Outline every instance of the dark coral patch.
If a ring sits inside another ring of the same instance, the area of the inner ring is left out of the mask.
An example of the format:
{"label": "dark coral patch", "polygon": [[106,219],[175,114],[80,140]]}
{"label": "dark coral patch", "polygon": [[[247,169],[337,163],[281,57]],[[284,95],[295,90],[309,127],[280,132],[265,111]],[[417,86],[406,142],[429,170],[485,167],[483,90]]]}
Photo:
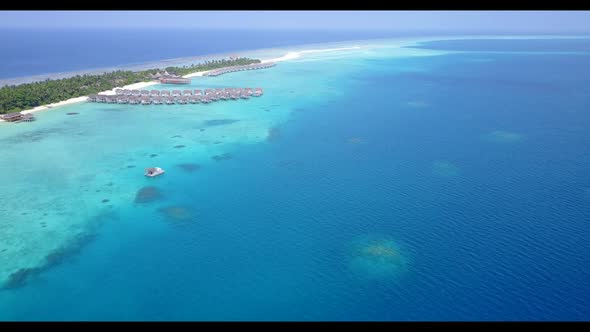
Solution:
{"label": "dark coral patch", "polygon": [[136,203],[147,203],[152,202],[161,198],[161,194],[158,188],[157,188],[153,186],[147,186],[142,188],[136,193],[135,202]]}
{"label": "dark coral patch", "polygon": [[24,286],[27,280],[33,276],[39,274],[42,270],[38,268],[22,268],[17,271],[11,274],[10,275],[4,285],[4,288],[8,289],[12,289],[17,288]]}
{"label": "dark coral patch", "polygon": [[178,164],[177,166],[187,172],[194,172],[199,170],[200,169],[200,165],[199,164],[191,163],[186,163],[182,164]]}
{"label": "dark coral patch", "polygon": [[201,132],[203,132],[207,129],[202,128],[204,129],[200,129]]}
{"label": "dark coral patch", "polygon": [[105,203],[106,203],[110,201],[109,199],[104,199],[100,202]]}
{"label": "dark coral patch", "polygon": [[233,157],[234,156],[229,153],[225,153],[221,155],[218,155],[212,156],[212,159],[216,161],[229,160],[233,158]]}
{"label": "dark coral patch", "polygon": [[164,214],[166,217],[178,220],[185,220],[191,218],[192,214],[189,208],[180,206],[170,206],[172,207],[167,207],[158,209],[159,212]]}
{"label": "dark coral patch", "polygon": [[288,169],[294,169],[299,168],[303,166],[302,162],[295,160],[282,160],[276,163],[277,168],[278,167]]}
{"label": "dark coral patch", "polygon": [[151,154],[150,157],[153,158],[159,156],[156,154]]}
{"label": "dark coral patch", "polygon": [[170,138],[182,138],[182,135],[175,135]]}
{"label": "dark coral patch", "polygon": [[279,129],[277,128],[272,128],[268,130],[267,142],[268,141],[274,141],[280,138],[281,134]]}
{"label": "dark coral patch", "polygon": [[228,119],[219,119],[215,120],[209,120],[205,121],[205,126],[214,126],[230,124],[234,123],[239,121],[240,120]]}
{"label": "dark coral patch", "polygon": [[44,268],[48,268],[62,263],[68,258],[76,254],[85,246],[89,243],[96,239],[97,234],[92,232],[86,233],[81,233],[76,236],[73,240],[66,245],[59,248],[46,255]]}
{"label": "dark coral patch", "polygon": [[134,168],[137,166],[133,165],[128,165],[127,168],[132,169],[130,168]]}
{"label": "dark coral patch", "polygon": [[177,145],[173,147],[177,149],[183,148],[186,146],[184,145]]}
{"label": "dark coral patch", "polygon": [[76,115],[80,113],[75,112],[69,112],[65,114],[70,115]]}

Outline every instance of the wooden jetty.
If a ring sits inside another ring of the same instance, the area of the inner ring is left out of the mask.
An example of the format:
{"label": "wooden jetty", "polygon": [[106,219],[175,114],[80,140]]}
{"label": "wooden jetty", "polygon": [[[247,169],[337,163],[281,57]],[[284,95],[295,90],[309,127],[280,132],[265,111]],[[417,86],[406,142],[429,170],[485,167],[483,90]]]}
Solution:
{"label": "wooden jetty", "polygon": [[263,69],[272,67],[276,65],[276,63],[269,62],[267,63],[259,63],[247,65],[239,66],[234,66],[228,67],[212,70],[208,72],[203,74],[203,76],[213,76],[211,77],[217,76],[228,73],[241,71],[252,70]]}

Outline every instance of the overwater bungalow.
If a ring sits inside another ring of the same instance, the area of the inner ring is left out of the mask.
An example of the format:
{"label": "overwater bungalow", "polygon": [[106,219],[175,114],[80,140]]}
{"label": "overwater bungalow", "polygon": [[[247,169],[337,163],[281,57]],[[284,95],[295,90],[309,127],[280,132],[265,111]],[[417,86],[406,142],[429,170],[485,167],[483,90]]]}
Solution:
{"label": "overwater bungalow", "polygon": [[192,80],[180,77],[167,77],[165,78],[161,78],[160,81],[161,84],[190,84]]}
{"label": "overwater bungalow", "polygon": [[21,119],[16,122],[32,122],[36,120],[34,116],[31,114],[23,114]]}
{"label": "overwater bungalow", "polygon": [[116,89],[114,90],[115,94],[122,94],[123,93],[123,89],[117,88],[119,89]]}
{"label": "overwater bungalow", "polygon": [[127,96],[121,95],[116,98],[117,103],[122,104],[127,104],[129,101]]}
{"label": "overwater bungalow", "polygon": [[262,88],[257,88],[253,89],[249,88],[213,88],[201,90],[146,90],[129,90],[123,89],[119,91],[119,94],[111,95],[92,95],[88,96],[88,101],[125,104],[140,104],[144,105],[155,104],[172,104],[176,103],[183,104],[204,102],[202,103],[209,103],[220,100],[227,100],[248,99],[252,96],[258,97],[263,94]]}
{"label": "overwater bungalow", "polygon": [[12,113],[8,113],[1,116],[2,119],[8,122],[15,122],[19,121],[23,118],[23,114],[19,112],[16,112]]}

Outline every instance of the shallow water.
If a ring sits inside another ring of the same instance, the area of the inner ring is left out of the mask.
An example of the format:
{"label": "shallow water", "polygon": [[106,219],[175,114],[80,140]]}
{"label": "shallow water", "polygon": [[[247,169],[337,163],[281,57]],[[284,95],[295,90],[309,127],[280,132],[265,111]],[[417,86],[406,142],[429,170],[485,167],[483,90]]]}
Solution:
{"label": "shallow water", "polygon": [[[590,57],[581,55],[449,53],[445,54],[406,50],[398,57],[394,47],[306,56],[271,69],[194,79],[191,88],[261,86],[266,90],[263,97],[201,105],[152,106],[77,104],[39,114],[37,122],[2,126],[0,133],[1,168],[0,273],[3,279],[22,268],[41,269],[18,275],[16,287],[0,291],[0,320],[588,320],[590,298],[589,225],[590,107]],[[143,177],[144,167],[166,168],[166,174],[155,178]],[[145,203],[134,202],[141,188],[158,188],[144,191]]]}

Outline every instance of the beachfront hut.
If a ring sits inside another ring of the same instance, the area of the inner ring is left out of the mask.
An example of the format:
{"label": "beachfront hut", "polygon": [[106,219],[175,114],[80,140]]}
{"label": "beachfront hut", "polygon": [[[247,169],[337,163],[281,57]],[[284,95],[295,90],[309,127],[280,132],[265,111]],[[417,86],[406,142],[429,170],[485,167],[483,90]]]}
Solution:
{"label": "beachfront hut", "polygon": [[97,97],[99,96],[95,95],[91,95],[89,96],[88,97],[88,101],[91,102],[95,102],[97,101]]}
{"label": "beachfront hut", "polygon": [[137,97],[131,96],[129,98],[129,104],[137,104],[138,102],[138,101]]}
{"label": "beachfront hut", "polygon": [[20,118],[19,122],[32,122],[36,120],[34,116],[31,114],[23,114],[21,120]]}
{"label": "beachfront hut", "polygon": [[115,94],[118,94],[116,95],[121,94],[123,93],[123,90],[119,88],[114,90]]}
{"label": "beachfront hut", "polygon": [[15,113],[10,113],[2,115],[2,119],[8,122],[14,122],[19,121],[23,118],[23,114],[19,112],[13,112]]}

